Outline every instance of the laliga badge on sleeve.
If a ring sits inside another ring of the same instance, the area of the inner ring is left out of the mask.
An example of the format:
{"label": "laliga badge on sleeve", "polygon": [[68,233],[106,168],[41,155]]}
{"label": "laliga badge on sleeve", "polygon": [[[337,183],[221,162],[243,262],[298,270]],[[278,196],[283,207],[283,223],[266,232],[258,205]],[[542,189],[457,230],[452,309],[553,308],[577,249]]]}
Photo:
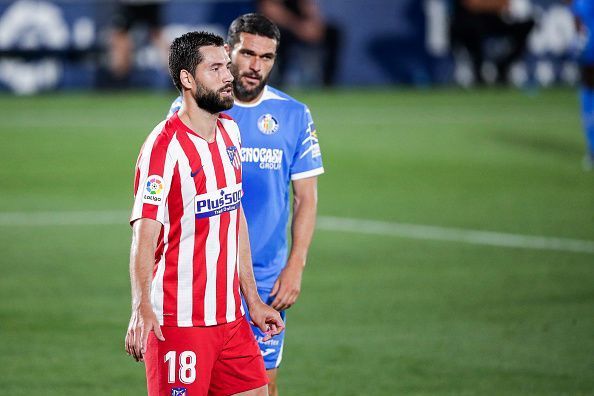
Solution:
{"label": "laliga badge on sleeve", "polygon": [[162,203],[163,198],[164,184],[162,177],[158,175],[152,175],[148,176],[145,182],[143,192],[143,203],[158,205]]}

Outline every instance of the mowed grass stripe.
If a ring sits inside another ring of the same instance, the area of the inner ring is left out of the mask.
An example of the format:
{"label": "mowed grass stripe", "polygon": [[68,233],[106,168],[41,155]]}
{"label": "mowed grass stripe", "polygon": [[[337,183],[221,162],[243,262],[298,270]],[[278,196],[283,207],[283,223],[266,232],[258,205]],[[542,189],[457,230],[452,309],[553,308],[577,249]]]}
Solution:
{"label": "mowed grass stripe", "polygon": [[[324,216],[319,216],[317,223],[317,228],[324,231],[343,232],[378,235],[425,240],[434,240],[513,248],[519,248],[541,250],[548,250],[594,254],[594,241],[555,237],[535,236],[486,231],[434,226],[381,221],[366,219],[358,219]],[[36,212],[30,213],[24,212],[0,213],[0,226],[40,226],[99,225],[122,224],[130,213],[126,211],[104,211]]]}

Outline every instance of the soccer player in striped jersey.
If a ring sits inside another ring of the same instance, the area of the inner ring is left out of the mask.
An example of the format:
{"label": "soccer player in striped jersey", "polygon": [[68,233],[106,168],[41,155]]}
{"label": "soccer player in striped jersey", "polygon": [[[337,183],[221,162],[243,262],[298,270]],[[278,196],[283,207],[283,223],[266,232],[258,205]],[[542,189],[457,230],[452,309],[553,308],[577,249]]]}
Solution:
{"label": "soccer player in striped jersey", "polygon": [[133,228],[130,268],[132,291],[132,312],[125,342],[127,352],[146,365],[148,395],[267,395],[267,378],[261,354],[245,316],[240,295],[242,293],[251,315],[251,320],[269,338],[283,330],[284,324],[278,312],[263,302],[258,294],[253,274],[247,226],[241,205],[242,187],[241,144],[238,126],[231,118],[219,113],[233,106],[232,75],[230,71],[230,61],[221,37],[205,32],[191,32],[175,39],[170,48],[169,69],[175,85],[182,93],[184,102],[179,112],[157,126],[145,141],[137,162],[135,180],[135,199],[130,221]]}
{"label": "soccer player in striped jersey", "polygon": [[[324,172],[316,129],[309,110],[306,106],[280,91],[267,85],[267,80],[275,62],[276,53],[280,40],[280,32],[276,25],[260,14],[244,14],[233,21],[228,30],[228,44],[234,78],[235,105],[227,112],[238,124],[241,130],[243,145],[241,152],[244,172],[243,187],[245,194],[242,200],[248,222],[256,282],[261,299],[281,312],[284,320],[285,310],[295,303],[300,293],[302,276],[315,225],[317,201],[317,176]],[[284,332],[268,340],[257,325],[252,327],[264,358],[269,380],[269,394],[278,395],[276,377],[283,353]],[[289,198],[291,185],[293,190],[293,213],[291,225],[291,245],[289,250],[286,232],[289,218],[290,206]],[[169,114],[173,118],[185,99],[178,97],[172,104]]]}
{"label": "soccer player in striped jersey", "polygon": [[578,59],[581,69],[582,81],[581,95],[582,114],[585,138],[587,146],[586,155],[584,159],[584,169],[591,170],[594,165],[594,36],[594,3],[590,0],[574,0],[571,5],[572,11],[576,17],[581,38],[580,53]]}

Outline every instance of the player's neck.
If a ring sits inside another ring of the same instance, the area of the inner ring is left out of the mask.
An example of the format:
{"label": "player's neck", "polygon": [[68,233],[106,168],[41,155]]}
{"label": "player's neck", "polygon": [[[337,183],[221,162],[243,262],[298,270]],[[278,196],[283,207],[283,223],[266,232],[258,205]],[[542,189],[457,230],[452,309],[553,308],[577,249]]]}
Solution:
{"label": "player's neck", "polygon": [[264,86],[257,96],[255,98],[251,99],[240,98],[237,93],[238,92],[234,92],[235,96],[235,102],[240,104],[241,105],[252,105],[258,103],[261,99],[266,89],[266,86]]}
{"label": "player's neck", "polygon": [[212,114],[197,106],[195,102],[184,100],[178,114],[178,116],[182,122],[198,135],[209,143],[214,141],[216,132],[216,123],[219,113]]}

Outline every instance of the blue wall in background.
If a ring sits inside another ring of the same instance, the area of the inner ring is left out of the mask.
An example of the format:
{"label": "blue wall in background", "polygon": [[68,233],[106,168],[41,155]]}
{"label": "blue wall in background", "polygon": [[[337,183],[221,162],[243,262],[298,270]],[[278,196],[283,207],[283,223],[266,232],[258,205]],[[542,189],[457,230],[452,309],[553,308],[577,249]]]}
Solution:
{"label": "blue wall in background", "polygon": [[[344,37],[337,82],[343,85],[380,85],[404,83],[419,86],[454,81],[464,82],[464,65],[453,61],[448,45],[447,34],[447,0],[320,0],[319,4],[326,18],[341,29]],[[112,1],[40,0],[0,1],[0,88],[24,94],[53,89],[89,88],[94,86],[98,71],[105,63],[105,49],[110,15],[114,6]],[[574,83],[577,77],[575,65],[568,55],[573,37],[570,16],[563,6],[551,0],[534,1],[534,13],[541,22],[531,38],[531,52],[516,74],[519,85],[531,81],[545,85],[560,81]],[[172,38],[188,30],[207,29],[224,35],[228,25],[237,15],[254,10],[250,0],[207,1],[173,0],[167,4],[165,15],[167,37]],[[144,36],[138,34],[137,39],[142,44],[137,52],[135,81],[138,86],[161,88],[170,87],[169,78],[157,60],[156,53]],[[19,50],[28,59],[20,59],[14,56]]]}

